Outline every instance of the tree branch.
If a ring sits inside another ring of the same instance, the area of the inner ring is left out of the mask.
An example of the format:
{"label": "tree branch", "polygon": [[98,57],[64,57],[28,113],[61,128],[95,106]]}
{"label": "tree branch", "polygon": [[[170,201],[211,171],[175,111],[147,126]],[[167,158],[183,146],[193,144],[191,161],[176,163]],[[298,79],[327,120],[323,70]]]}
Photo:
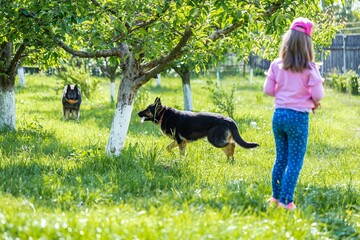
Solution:
{"label": "tree branch", "polygon": [[120,48],[117,48],[105,50],[100,50],[93,52],[82,51],[76,50],[72,48],[66,44],[61,40],[59,38],[55,38],[55,40],[59,47],[60,47],[70,54],[76,56],[80,58],[90,58],[109,57],[114,56],[118,57],[122,57],[125,55],[124,54]]}
{"label": "tree branch", "polygon": [[206,42],[211,41],[215,41],[219,39],[219,38],[224,36],[230,33],[235,30],[242,25],[242,22],[238,22],[238,23],[232,25],[226,28],[222,29],[220,29],[215,32],[209,36],[209,40]]}
{"label": "tree branch", "polygon": [[11,73],[15,72],[17,68],[21,58],[22,58],[22,55],[26,48],[26,44],[23,42],[18,48],[14,56],[11,61],[10,65],[9,66],[8,72]]}
{"label": "tree branch", "polygon": [[91,0],[91,1],[95,6],[100,7],[101,7],[101,5],[98,1],[94,0]]}
{"label": "tree branch", "polygon": [[[241,22],[237,22],[223,29],[220,29],[216,31],[212,34],[210,35],[208,40],[207,43],[209,43],[209,41],[215,41],[219,39],[219,38],[228,34],[232,32],[241,26],[242,26],[243,23]],[[275,3],[267,10],[266,10],[262,16],[262,17],[266,17],[270,16],[274,13],[282,6],[282,2],[280,1],[276,3]],[[256,19],[256,21],[260,20],[261,19]]]}
{"label": "tree branch", "polygon": [[163,71],[165,69],[178,57],[182,54],[182,49],[186,44],[193,34],[191,30],[187,29],[182,36],[182,37],[178,43],[171,51],[169,54],[159,59],[153,61],[143,66],[142,65],[142,69],[146,69],[150,66],[154,66],[148,71],[143,75],[135,81],[135,87],[139,87],[144,84],[159,73]]}
{"label": "tree branch", "polygon": [[[151,19],[147,21],[140,21],[134,26],[135,27],[129,30],[130,33],[136,31],[138,29],[146,27],[150,25],[154,22],[161,18],[162,15],[161,15],[158,13],[156,13],[154,17],[154,18]],[[170,4],[169,4],[163,9],[162,14],[164,14],[168,11],[169,7],[170,9]]]}

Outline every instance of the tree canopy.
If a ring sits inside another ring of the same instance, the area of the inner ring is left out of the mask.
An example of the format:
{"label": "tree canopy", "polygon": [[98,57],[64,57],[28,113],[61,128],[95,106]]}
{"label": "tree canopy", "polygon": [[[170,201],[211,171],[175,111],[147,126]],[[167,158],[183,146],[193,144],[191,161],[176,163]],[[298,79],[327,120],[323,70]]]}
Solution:
{"label": "tree canopy", "polygon": [[[11,41],[18,48],[24,45],[28,46],[28,52],[36,53],[36,59],[51,65],[58,58],[63,56],[64,52],[54,50],[54,41],[68,52],[79,57],[107,57],[111,56],[124,57],[125,52],[119,49],[125,46],[134,54],[135,59],[141,59],[141,63],[149,69],[163,61],[171,61],[180,55],[197,56],[197,64],[205,63],[209,56],[221,54],[225,47],[227,51],[235,52],[242,56],[247,56],[251,50],[268,58],[273,58],[281,35],[286,31],[293,18],[297,16],[305,16],[313,20],[317,25],[314,35],[315,44],[323,45],[328,44],[336,30],[330,12],[320,8],[319,2],[315,1],[310,2],[301,0],[295,1],[195,1],[189,0],[185,1],[143,0],[139,1],[125,0],[117,1],[113,0],[99,1],[78,0],[75,5],[72,1],[37,0],[33,1],[17,0],[11,2],[1,1],[1,26],[0,42]],[[180,52],[175,50],[182,38],[184,42]]]}

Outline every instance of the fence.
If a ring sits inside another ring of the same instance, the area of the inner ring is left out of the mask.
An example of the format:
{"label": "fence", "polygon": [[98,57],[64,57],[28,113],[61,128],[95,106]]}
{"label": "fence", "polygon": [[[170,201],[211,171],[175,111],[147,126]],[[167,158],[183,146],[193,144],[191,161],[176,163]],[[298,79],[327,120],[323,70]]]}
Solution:
{"label": "fence", "polygon": [[[322,75],[335,71],[339,73],[345,73],[351,70],[355,71],[359,76],[360,74],[360,35],[348,35],[338,34],[334,38],[330,47],[324,48],[321,53],[321,59],[322,65],[320,69]],[[267,70],[270,64],[270,62],[266,60],[259,58],[255,56],[252,60],[253,66],[260,69]],[[329,55],[325,55],[325,51],[330,51]]]}
{"label": "fence", "polygon": [[[360,35],[347,35],[339,34],[334,37],[331,47],[324,48],[321,53],[321,59],[322,65],[320,69],[322,75],[335,71],[339,73],[345,73],[351,70],[355,71],[360,76]],[[250,62],[255,69],[267,70],[270,64],[270,62],[255,56],[250,57]],[[325,51],[330,51],[329,55],[325,55]]]}
{"label": "fence", "polygon": [[324,51],[330,51],[330,55],[325,57],[325,53],[323,51],[321,54],[323,65],[321,68],[321,73],[325,74],[335,70],[339,73],[345,73],[350,70],[354,70],[358,74],[360,74],[360,68],[359,70],[360,62],[360,35],[348,35],[338,34],[334,38],[330,47],[324,49]]}

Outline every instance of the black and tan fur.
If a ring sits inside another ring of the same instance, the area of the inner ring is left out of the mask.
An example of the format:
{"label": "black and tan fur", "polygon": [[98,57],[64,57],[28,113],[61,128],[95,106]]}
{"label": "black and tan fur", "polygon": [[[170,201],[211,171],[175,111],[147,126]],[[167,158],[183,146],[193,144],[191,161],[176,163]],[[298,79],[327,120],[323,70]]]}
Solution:
{"label": "black and tan fur", "polygon": [[215,147],[220,148],[224,151],[228,158],[233,158],[235,146],[237,144],[245,148],[254,148],[260,145],[258,143],[248,142],[244,141],[239,134],[237,126],[233,119],[219,114],[203,112],[198,113],[186,111],[181,111],[161,104],[160,98],[156,98],[154,103],[150,105],[144,110],[138,112],[138,116],[142,118],[142,121],[151,121],[157,124],[161,124],[161,131],[174,140],[167,146],[167,150],[171,151],[174,147],[179,147],[181,155],[185,154],[187,143],[193,141],[206,137],[211,144]]}
{"label": "black and tan fur", "polygon": [[63,111],[63,118],[67,120],[71,118],[77,120],[78,122],[80,115],[80,108],[82,100],[82,97],[81,92],[77,85],[67,84],[64,88],[62,97]]}

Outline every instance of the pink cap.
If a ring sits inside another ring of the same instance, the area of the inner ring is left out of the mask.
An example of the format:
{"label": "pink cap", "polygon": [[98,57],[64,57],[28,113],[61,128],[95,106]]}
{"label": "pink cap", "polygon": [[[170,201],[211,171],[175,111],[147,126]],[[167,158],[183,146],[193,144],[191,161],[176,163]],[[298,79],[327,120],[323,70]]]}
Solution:
{"label": "pink cap", "polygon": [[311,36],[311,35],[313,24],[309,19],[300,17],[301,18],[296,18],[292,23],[290,27],[291,30],[294,30],[305,33],[306,35]]}

